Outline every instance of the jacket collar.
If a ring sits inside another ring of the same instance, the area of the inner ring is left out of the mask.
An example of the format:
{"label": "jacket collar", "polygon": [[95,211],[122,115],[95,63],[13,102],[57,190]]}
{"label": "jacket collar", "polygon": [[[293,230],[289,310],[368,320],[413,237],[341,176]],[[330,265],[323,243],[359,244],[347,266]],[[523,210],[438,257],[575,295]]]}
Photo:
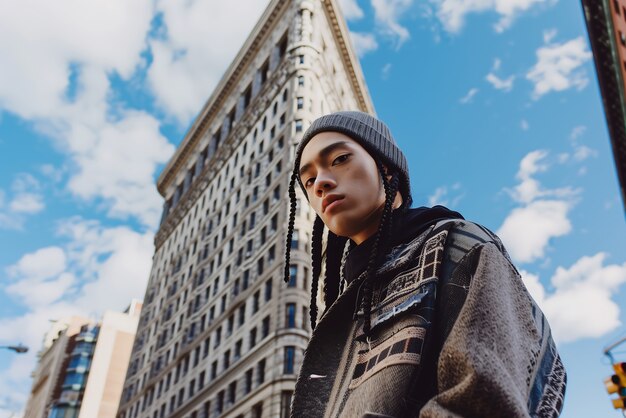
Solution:
{"label": "jacket collar", "polygon": [[[394,210],[392,213],[392,222],[389,240],[383,248],[379,249],[380,253],[386,254],[392,247],[409,242],[423,232],[430,226],[441,220],[458,218],[464,219],[462,215],[456,211],[452,211],[442,206],[437,205],[431,208],[426,207],[422,207],[404,210]],[[370,258],[375,236],[373,235],[359,245],[352,248],[348,254],[344,268],[344,277],[349,284],[362,273],[366,268]]]}

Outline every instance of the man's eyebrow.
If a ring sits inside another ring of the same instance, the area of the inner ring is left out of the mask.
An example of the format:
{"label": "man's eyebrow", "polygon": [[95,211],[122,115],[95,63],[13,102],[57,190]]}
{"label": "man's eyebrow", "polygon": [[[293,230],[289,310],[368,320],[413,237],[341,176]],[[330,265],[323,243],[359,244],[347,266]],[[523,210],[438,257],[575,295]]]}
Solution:
{"label": "man's eyebrow", "polygon": [[[335,149],[343,147],[349,144],[347,141],[339,141],[328,145],[319,151],[318,156],[324,159],[328,154],[332,153]],[[302,176],[310,167],[312,163],[307,163],[301,167],[299,171],[299,175]]]}

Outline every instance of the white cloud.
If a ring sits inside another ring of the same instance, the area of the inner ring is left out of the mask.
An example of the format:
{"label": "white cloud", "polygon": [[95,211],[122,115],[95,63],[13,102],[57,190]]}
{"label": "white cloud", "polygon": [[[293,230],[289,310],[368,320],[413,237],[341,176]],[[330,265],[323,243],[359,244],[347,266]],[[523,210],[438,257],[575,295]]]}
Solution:
{"label": "white cloud", "polygon": [[585,160],[590,157],[594,157],[597,156],[597,151],[590,148],[584,145],[583,145],[576,147],[575,151],[573,155],[575,161],[580,162],[584,161]]}
{"label": "white cloud", "polygon": [[161,15],[164,27],[161,36],[149,40],[153,61],[148,70],[148,81],[160,107],[185,125],[201,108],[251,31],[269,0],[241,0],[236,2],[214,1],[202,1],[184,2],[173,0],[158,0],[156,8]]}
{"label": "white cloud", "polygon": [[376,21],[382,33],[395,39],[396,39],[398,48],[407,40],[410,38],[410,34],[407,28],[401,25],[399,21],[401,17],[413,4],[413,0],[371,0],[371,3],[374,9]]}
{"label": "white cloud", "polygon": [[496,58],[492,67],[491,72],[489,72],[485,78],[495,89],[501,90],[505,92],[508,92],[512,90],[515,77],[516,76],[512,75],[505,79],[501,78],[495,74],[500,69],[501,65],[501,60],[498,58]]}
{"label": "white cloud", "polygon": [[502,32],[510,27],[514,20],[520,15],[537,5],[546,5],[554,3],[554,0],[431,0],[435,5],[437,9],[436,13],[445,30],[452,33],[459,33],[463,27],[467,15],[471,13],[494,12],[498,14],[500,19],[494,26],[495,32]]}
{"label": "white cloud", "polygon": [[456,207],[461,200],[465,197],[465,193],[461,190],[462,186],[460,183],[456,183],[449,187],[447,186],[441,186],[436,188],[432,195],[428,196],[428,202],[429,206],[440,205],[446,206],[452,208]]}
{"label": "white cloud", "polygon": [[568,234],[573,229],[567,215],[573,205],[569,202],[556,200],[539,200],[514,209],[507,217],[497,232],[505,244],[512,258],[516,261],[522,263],[531,262],[544,256],[547,247],[551,239]]}
{"label": "white cloud", "polygon": [[580,191],[571,187],[548,189],[544,188],[534,176],[548,170],[549,166],[545,161],[548,155],[547,151],[541,150],[529,152],[521,161],[519,170],[516,176],[520,183],[512,189],[506,189],[510,196],[521,205],[510,212],[497,232],[506,245],[513,259],[520,263],[526,263],[534,261],[544,256],[550,242],[554,238],[568,234],[572,228],[568,215],[576,202],[576,198]]}
{"label": "white cloud", "polygon": [[[110,216],[123,218],[129,215],[135,216],[145,224],[153,228],[157,225],[161,209],[161,198],[155,190],[153,178],[157,165],[168,160],[173,151],[173,146],[160,134],[158,121],[143,112],[128,111],[120,121],[103,123],[97,127],[79,126],[72,130],[66,140],[66,144],[72,155],[75,166],[75,172],[68,184],[70,191],[84,199],[102,198],[108,203]],[[90,143],[87,148],[84,143]]]}
{"label": "white cloud", "polygon": [[[126,109],[113,102],[109,77],[114,74],[128,80],[144,63],[141,53],[147,47],[146,38],[154,12],[152,1],[96,0],[87,4],[64,0],[50,4],[43,1],[28,0],[18,3],[0,5],[0,81],[0,107],[32,122],[37,129],[52,139],[58,150],[68,157],[69,176],[68,189],[80,199],[98,200],[108,205],[110,215],[120,217],[134,216],[143,224],[153,228],[156,224],[161,203],[154,186],[154,174],[158,165],[166,162],[174,149],[160,133],[158,120],[144,112]],[[27,196],[15,201],[14,211],[32,213],[43,209],[40,200]],[[41,68],[46,68],[46,77],[40,76]],[[32,10],[39,10],[34,16]],[[28,21],[29,25],[18,23]]]}
{"label": "white cloud", "polygon": [[43,195],[40,193],[41,187],[39,181],[29,173],[18,173],[15,177],[12,183],[12,196],[8,204],[6,194],[3,190],[0,190],[0,229],[6,229],[21,230],[28,215],[32,215],[41,212],[45,207]]}
{"label": "white cloud", "polygon": [[45,207],[43,200],[43,196],[38,194],[28,193],[18,194],[10,203],[8,208],[15,213],[20,213],[33,214],[41,212]]}
{"label": "white cloud", "polygon": [[[61,223],[58,231],[61,237],[67,240],[64,245],[42,248],[25,255],[6,270],[9,280],[3,285],[6,295],[25,307],[25,312],[21,315],[0,317],[0,345],[22,342],[32,349],[25,355],[15,356],[9,368],[3,370],[0,376],[0,404],[13,411],[19,409],[24,403],[32,381],[28,377],[37,362],[36,353],[41,346],[42,337],[48,329],[50,319],[60,319],[74,315],[98,318],[106,309],[123,310],[133,298],[143,298],[150,270],[153,251],[153,233],[138,233],[126,227],[106,228],[98,222],[74,218]],[[16,387],[20,390],[2,390]]]}
{"label": "white cloud", "polygon": [[539,48],[536,53],[537,57],[537,62],[528,72],[525,77],[534,84],[533,99],[539,99],[544,95],[552,91],[562,91],[574,88],[581,90],[588,84],[589,80],[585,70],[581,68],[583,64],[591,59],[592,55],[588,49],[585,41],[582,36],[561,44],[550,44]]}
{"label": "white cloud", "polygon": [[493,73],[489,73],[486,77],[486,79],[495,89],[502,90],[509,93],[513,87],[513,83],[515,78],[514,74],[505,79],[500,78]]}
{"label": "white cloud", "polygon": [[381,75],[384,80],[386,80],[388,79],[391,72],[392,67],[392,63],[388,63],[384,65],[381,72],[382,73]]}
{"label": "white cloud", "polygon": [[60,247],[53,246],[42,248],[32,253],[22,256],[18,262],[12,266],[8,268],[9,275],[14,278],[22,278],[37,281],[42,281],[60,274],[66,269],[66,257],[64,252]]}
{"label": "white cloud", "polygon": [[[70,86],[69,79],[72,69],[88,65],[102,72],[115,72],[126,78],[130,76],[141,59],[140,52],[145,46],[145,38],[152,16],[152,0],[127,1],[121,0],[95,0],[88,2],[77,2],[70,0],[60,0],[53,3],[39,0],[25,0],[18,2],[1,2],[0,7],[0,81],[0,105],[26,119],[34,119],[57,114],[62,106],[67,103],[67,93]],[[41,73],[41,68],[45,68],[45,77]]]}
{"label": "white cloud", "polygon": [[546,189],[542,188],[538,180],[533,177],[535,174],[547,171],[549,166],[544,160],[548,155],[547,151],[541,150],[537,150],[529,153],[520,161],[520,168],[516,176],[521,182],[511,190],[506,190],[514,200],[520,203],[530,203],[539,198],[551,197],[564,198],[570,198],[576,195],[579,191],[569,187],[550,189]]}
{"label": "white cloud", "polygon": [[364,16],[363,10],[359,6],[356,0],[339,0],[339,5],[343,13],[343,16],[348,20],[358,20]]}
{"label": "white cloud", "polygon": [[530,126],[527,120],[523,119],[522,119],[520,123],[520,126],[522,130],[526,131],[530,129]]}
{"label": "white cloud", "polygon": [[607,253],[599,253],[592,256],[583,256],[568,268],[558,267],[550,281],[554,290],[548,293],[536,275],[523,271],[521,273],[528,290],[546,315],[550,323],[556,339],[561,342],[570,342],[585,338],[598,338],[616,329],[621,325],[619,306],[613,299],[619,288],[626,280],[626,263],[622,264],[605,265]]}
{"label": "white cloud", "polygon": [[479,88],[471,88],[464,97],[460,98],[459,101],[462,104],[467,104],[472,102],[475,95],[479,92]]}
{"label": "white cloud", "polygon": [[351,32],[351,30],[350,35],[357,54],[360,57],[362,57],[369,52],[374,51],[378,48],[378,44],[374,35],[370,33]]}
{"label": "white cloud", "polygon": [[584,134],[587,128],[583,125],[576,125],[572,130],[570,134],[570,139],[571,141],[575,141]]}
{"label": "white cloud", "polygon": [[551,43],[554,38],[556,37],[557,33],[558,33],[556,29],[552,28],[554,29],[544,30],[543,35],[543,39],[545,44],[547,44]]}

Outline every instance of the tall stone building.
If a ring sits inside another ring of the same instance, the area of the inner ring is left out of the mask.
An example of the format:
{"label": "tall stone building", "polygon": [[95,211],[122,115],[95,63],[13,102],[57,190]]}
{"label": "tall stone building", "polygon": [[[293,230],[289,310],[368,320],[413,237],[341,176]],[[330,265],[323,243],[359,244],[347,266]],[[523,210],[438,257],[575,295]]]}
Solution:
{"label": "tall stone building", "polygon": [[345,24],[335,0],[272,0],[159,178],[158,189],[166,201],[161,225],[155,239],[156,248],[143,310],[118,413],[119,418],[283,417],[287,416],[297,373],[310,333],[308,317],[310,276],[308,251],[313,214],[305,203],[299,204],[292,247],[292,281],[287,285],[282,280],[289,200],[287,190],[295,147],[308,125],[319,115],[341,109],[374,110]]}

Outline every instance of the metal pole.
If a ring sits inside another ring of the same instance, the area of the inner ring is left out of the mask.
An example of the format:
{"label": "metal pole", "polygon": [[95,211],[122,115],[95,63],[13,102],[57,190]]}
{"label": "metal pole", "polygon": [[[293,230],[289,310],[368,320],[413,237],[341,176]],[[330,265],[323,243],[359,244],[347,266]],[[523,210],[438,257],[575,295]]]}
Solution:
{"label": "metal pole", "polygon": [[20,353],[20,354],[28,352],[29,348],[21,344],[19,344],[15,346],[0,346],[0,348],[5,348],[17,352],[15,353]]}

